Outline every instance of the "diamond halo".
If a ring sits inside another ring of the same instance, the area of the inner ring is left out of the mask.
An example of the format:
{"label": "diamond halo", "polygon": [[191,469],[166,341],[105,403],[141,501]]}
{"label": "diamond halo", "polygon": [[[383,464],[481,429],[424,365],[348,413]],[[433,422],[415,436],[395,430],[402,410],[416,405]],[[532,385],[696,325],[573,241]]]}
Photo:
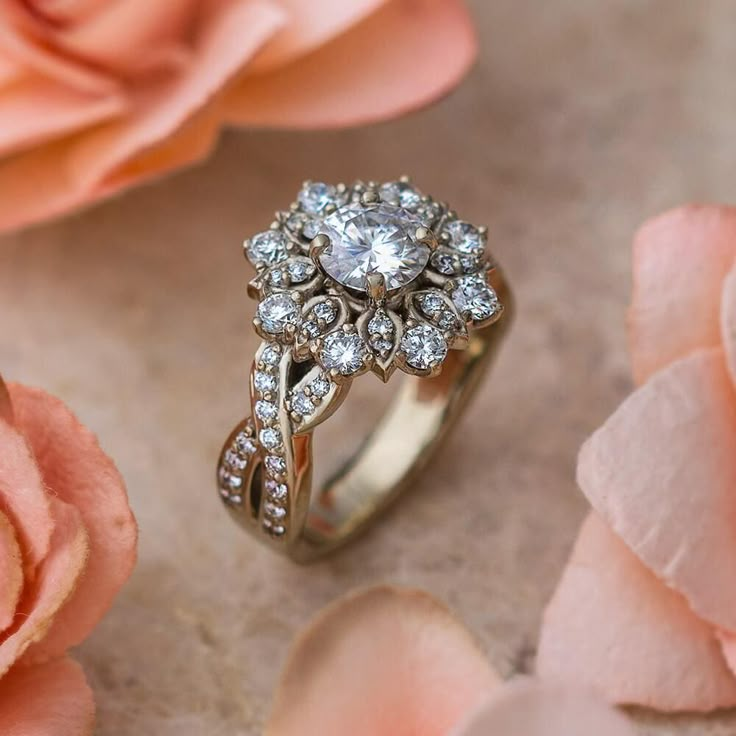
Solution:
{"label": "diamond halo", "polygon": [[[371,370],[386,382],[395,369],[422,376],[439,373],[449,350],[465,348],[470,330],[487,325],[499,318],[504,307],[492,287],[494,264],[485,254],[486,229],[460,219],[444,204],[425,195],[405,177],[395,181],[342,184],[305,182],[289,212],[278,214],[270,229],[246,241],[246,255],[258,271],[248,290],[259,302],[254,326],[262,337],[290,348],[295,362],[312,361],[333,381],[339,384]],[[292,398],[296,415],[307,416],[310,405],[309,395],[295,394]]]}

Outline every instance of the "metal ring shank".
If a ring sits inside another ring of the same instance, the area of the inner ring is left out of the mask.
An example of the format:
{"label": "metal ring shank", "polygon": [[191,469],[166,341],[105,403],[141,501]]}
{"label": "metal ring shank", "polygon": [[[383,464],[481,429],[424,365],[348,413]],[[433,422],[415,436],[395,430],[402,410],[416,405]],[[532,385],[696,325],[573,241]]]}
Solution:
{"label": "metal ring shank", "polygon": [[[302,432],[297,429],[292,432],[282,423],[284,442],[282,451],[288,470],[283,479],[288,489],[284,532],[277,536],[267,533],[274,525],[266,518],[266,530],[263,524],[269,489],[267,477],[256,461],[242,478],[250,492],[241,504],[227,503],[236,520],[264,541],[297,561],[306,562],[319,557],[346,543],[367,527],[385,507],[414,481],[463,411],[485,373],[504,336],[512,317],[511,296],[499,272],[494,286],[506,308],[502,318],[491,326],[472,332],[467,349],[451,351],[445,360],[441,374],[433,379],[406,376],[394,401],[355,455],[321,488],[312,490],[312,447],[314,424]],[[258,448],[258,429],[256,425],[251,432],[256,448],[253,460],[263,460],[262,448]],[[237,440],[238,432],[249,431],[247,419],[234,432],[222,453]],[[345,390],[325,418],[341,403]],[[282,397],[289,388],[283,385]]]}

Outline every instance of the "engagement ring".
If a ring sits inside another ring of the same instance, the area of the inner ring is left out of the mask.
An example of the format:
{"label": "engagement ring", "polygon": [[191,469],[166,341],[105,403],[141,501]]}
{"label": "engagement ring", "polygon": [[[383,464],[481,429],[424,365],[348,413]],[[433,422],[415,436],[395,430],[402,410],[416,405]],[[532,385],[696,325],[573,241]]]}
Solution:
{"label": "engagement ring", "polygon": [[[301,562],[317,557],[350,540],[413,480],[432,455],[472,395],[511,319],[510,294],[498,266],[485,252],[487,230],[462,220],[445,204],[423,194],[406,178],[381,184],[357,182],[351,186],[306,182],[288,211],[278,212],[270,228],[245,241],[245,254],[258,272],[247,289],[258,302],[253,326],[262,340],[254,358],[250,380],[251,414],[236,427],[223,447],[217,473],[219,494],[233,517],[263,542]],[[312,445],[314,429],[339,408],[355,378],[371,372],[385,383],[397,370],[407,375],[392,405],[357,452],[323,488],[312,489]]]}

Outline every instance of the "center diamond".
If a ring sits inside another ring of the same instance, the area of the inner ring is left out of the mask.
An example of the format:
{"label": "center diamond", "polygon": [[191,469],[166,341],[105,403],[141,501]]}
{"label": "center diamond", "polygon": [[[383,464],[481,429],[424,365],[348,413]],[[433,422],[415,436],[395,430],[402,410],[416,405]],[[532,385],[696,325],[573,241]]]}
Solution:
{"label": "center diamond", "polygon": [[419,275],[427,264],[430,254],[429,247],[416,241],[415,232],[423,223],[404,208],[384,203],[374,205],[351,204],[340,208],[325,219],[319,231],[329,237],[331,244],[320,257],[321,265],[330,276],[344,286],[360,290],[366,290],[366,276],[373,271],[384,275],[387,290],[397,289],[407,284]]}

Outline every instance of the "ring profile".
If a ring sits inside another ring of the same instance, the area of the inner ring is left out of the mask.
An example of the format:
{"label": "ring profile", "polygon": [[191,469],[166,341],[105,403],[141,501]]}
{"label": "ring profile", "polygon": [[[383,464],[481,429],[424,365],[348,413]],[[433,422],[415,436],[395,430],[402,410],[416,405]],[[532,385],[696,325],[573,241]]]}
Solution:
{"label": "ring profile", "polygon": [[[447,205],[423,194],[405,177],[395,181],[331,185],[307,181],[288,211],[278,212],[270,228],[244,241],[245,255],[257,270],[247,293],[258,301],[253,327],[262,339],[249,374],[251,414],[240,422],[226,440],[218,462],[217,479],[220,496],[234,519],[264,543],[298,561],[312,560],[344,544],[369,524],[421,471],[473,394],[511,320],[511,295],[499,267],[485,252],[487,230],[459,219]],[[397,370],[407,375],[393,403],[354,456],[322,488],[312,489],[313,431],[339,409],[355,377],[372,372],[385,383]]]}

